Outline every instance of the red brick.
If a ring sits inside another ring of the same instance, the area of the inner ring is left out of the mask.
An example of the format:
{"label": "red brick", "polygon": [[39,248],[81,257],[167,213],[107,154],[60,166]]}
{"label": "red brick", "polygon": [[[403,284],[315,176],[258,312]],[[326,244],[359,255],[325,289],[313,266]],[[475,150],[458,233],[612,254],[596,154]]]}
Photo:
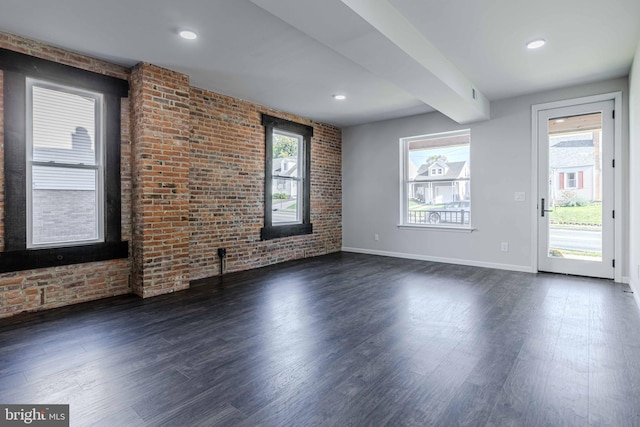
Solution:
{"label": "red brick", "polygon": [[[130,98],[123,100],[121,108],[121,143],[122,239],[130,241],[131,257],[127,259],[18,272],[0,276],[0,285],[5,292],[0,318],[21,312],[45,309],[131,292],[147,297],[188,288],[188,281],[218,274],[217,247],[228,248],[227,270],[232,271],[250,269],[278,262],[341,250],[341,131],[334,127],[190,86],[188,76],[148,64],[139,64],[132,70],[5,33],[0,33],[0,47],[10,49],[115,77],[129,79],[131,86]],[[313,126],[311,185],[311,216],[314,234],[263,242],[259,237],[264,214],[264,130],[261,124],[261,112]],[[4,182],[3,130],[0,135],[0,184]],[[0,217],[4,216],[4,185],[0,185]],[[4,247],[4,226],[0,221],[0,252]],[[3,98],[0,92],[0,132],[2,127]],[[40,291],[44,292],[44,304],[40,305]]]}

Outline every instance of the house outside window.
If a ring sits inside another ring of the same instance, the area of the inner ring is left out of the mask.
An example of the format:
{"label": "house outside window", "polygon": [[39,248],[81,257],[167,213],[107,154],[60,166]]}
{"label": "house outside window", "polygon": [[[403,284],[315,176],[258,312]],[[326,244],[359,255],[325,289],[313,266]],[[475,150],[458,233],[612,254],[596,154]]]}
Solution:
{"label": "house outside window", "polygon": [[458,131],[401,138],[402,162],[401,167],[402,179],[401,217],[400,225],[469,228],[471,215],[470,188],[471,179],[470,170],[470,129]]}
{"label": "house outside window", "polygon": [[597,162],[598,157],[600,134],[592,132],[575,134],[559,135],[549,138],[549,164],[550,188],[549,201],[551,206],[564,206],[602,201],[599,192],[602,169],[602,165]]}
{"label": "house outside window", "polygon": [[310,220],[310,158],[311,138],[313,134],[313,128],[283,119],[264,114],[262,118],[263,126],[265,126],[265,222],[261,232],[262,240],[312,233],[312,226]]}

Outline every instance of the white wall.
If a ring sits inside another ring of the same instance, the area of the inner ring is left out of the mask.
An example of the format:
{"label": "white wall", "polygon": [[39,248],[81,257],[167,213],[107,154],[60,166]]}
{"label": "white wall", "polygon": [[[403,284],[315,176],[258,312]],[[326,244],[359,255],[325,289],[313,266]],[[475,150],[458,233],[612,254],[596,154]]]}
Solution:
{"label": "white wall", "polygon": [[630,227],[629,231],[630,241],[630,253],[629,270],[630,284],[634,292],[638,305],[640,306],[640,166],[640,55],[640,43],[635,53],[635,58],[629,78],[630,86],[629,96],[630,118],[630,149],[629,164],[633,165],[630,169]]}
{"label": "white wall", "polygon": [[[527,271],[535,271],[532,261],[532,227],[536,227],[531,215],[536,206],[531,194],[533,175],[531,164],[531,105],[611,92],[622,91],[625,105],[628,93],[628,79],[622,78],[493,102],[491,106],[492,120],[461,126],[439,113],[434,113],[350,127],[343,130],[343,250],[363,252]],[[477,230],[471,233],[449,231],[404,229],[398,228],[399,218],[400,183],[399,138],[453,130],[471,128],[471,183],[472,225]],[[628,112],[626,106],[623,112],[623,152],[628,154]],[[514,192],[526,192],[526,202],[514,202]],[[500,252],[500,242],[509,242],[509,252]],[[379,241],[374,241],[374,234],[379,234]],[[627,268],[623,265],[623,275],[627,275]],[[625,182],[624,191],[629,191]]]}

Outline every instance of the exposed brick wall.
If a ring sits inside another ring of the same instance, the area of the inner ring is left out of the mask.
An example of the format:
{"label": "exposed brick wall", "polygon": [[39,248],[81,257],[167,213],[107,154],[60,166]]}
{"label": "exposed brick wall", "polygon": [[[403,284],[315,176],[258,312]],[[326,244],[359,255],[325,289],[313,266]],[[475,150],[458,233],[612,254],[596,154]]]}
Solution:
{"label": "exposed brick wall", "polygon": [[130,72],[128,68],[73,52],[11,34],[0,32],[0,47],[40,58],[94,72],[126,80],[129,76]]}
{"label": "exposed brick wall", "polygon": [[[337,128],[189,86],[188,76],[148,64],[139,64],[131,72],[125,68],[0,32],[0,47],[5,48],[116,77],[130,79],[131,94],[122,104],[122,161],[121,165],[122,205],[122,239],[130,241],[131,257],[126,259],[0,274],[0,318],[18,313],[56,307],[133,291],[144,298],[189,287],[188,281],[218,275],[217,248],[228,248],[227,272],[239,271],[284,261],[338,251],[341,247],[341,132]],[[311,150],[311,218],[314,234],[260,242],[264,212],[264,129],[261,124],[262,112],[315,127]],[[0,217],[4,219],[3,98],[0,89]],[[4,220],[0,224],[0,252],[4,247]]]}
{"label": "exposed brick wall", "polygon": [[[25,311],[32,311],[62,306],[131,292],[129,285],[130,262],[126,259],[0,274],[0,317],[10,316]],[[0,33],[0,48],[4,48],[119,78],[128,78],[129,73],[126,68],[73,53],[5,33]],[[122,178],[122,238],[128,241],[131,237],[131,167],[129,127],[129,102],[126,98],[122,104],[121,168]],[[0,251],[4,249],[4,141],[2,81],[2,73],[0,70],[0,219]]]}
{"label": "exposed brick wall", "polygon": [[[191,88],[191,134],[190,213],[191,228],[190,249],[191,281],[219,274],[218,248],[227,247],[227,272],[245,270],[279,262],[341,250],[341,132],[337,128],[197,88]],[[264,128],[261,124],[261,112],[314,127],[311,150],[311,219],[314,229],[314,234],[266,241],[260,241],[260,230],[264,224],[264,171],[265,139]]]}
{"label": "exposed brick wall", "polygon": [[90,263],[12,273],[7,273],[0,275],[0,317],[5,317],[25,311],[30,311],[53,308],[122,294],[130,293],[128,286],[129,269],[127,260],[113,260],[104,262]]}
{"label": "exposed brick wall", "polygon": [[146,297],[188,288],[189,282],[189,150],[189,81],[188,76],[142,62],[133,69],[131,79],[133,142],[133,225],[134,229],[133,250],[133,289],[136,294]]}
{"label": "exposed brick wall", "polygon": [[129,250],[131,256],[132,226],[132,166],[130,117],[130,98],[121,100],[121,188],[121,237],[123,241],[130,241]]}

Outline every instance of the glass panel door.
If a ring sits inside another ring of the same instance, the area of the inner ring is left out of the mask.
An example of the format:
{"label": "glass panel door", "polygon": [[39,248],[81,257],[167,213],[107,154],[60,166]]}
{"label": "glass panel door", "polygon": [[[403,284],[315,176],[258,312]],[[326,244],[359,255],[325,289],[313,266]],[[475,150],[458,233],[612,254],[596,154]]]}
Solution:
{"label": "glass panel door", "polygon": [[612,115],[613,101],[540,111],[539,119],[539,173],[540,179],[539,224],[539,270],[544,271],[609,278],[613,278],[614,271],[613,266],[613,124]]}

